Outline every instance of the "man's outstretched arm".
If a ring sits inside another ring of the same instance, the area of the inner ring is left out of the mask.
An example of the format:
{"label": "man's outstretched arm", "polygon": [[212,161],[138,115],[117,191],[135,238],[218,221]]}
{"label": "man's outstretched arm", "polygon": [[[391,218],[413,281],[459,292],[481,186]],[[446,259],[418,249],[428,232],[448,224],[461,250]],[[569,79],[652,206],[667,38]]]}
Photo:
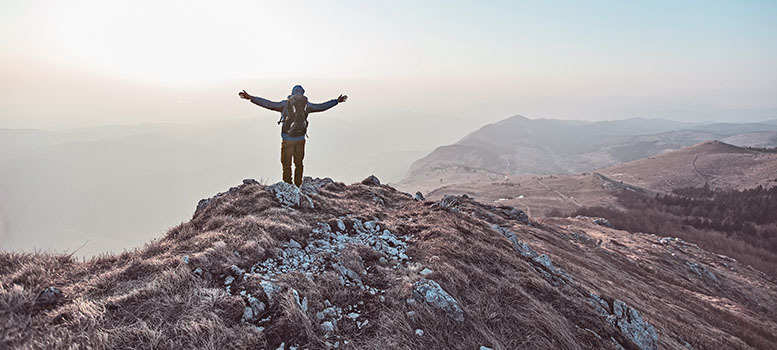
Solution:
{"label": "man's outstretched arm", "polygon": [[253,103],[259,106],[275,111],[282,112],[283,108],[283,102],[276,102],[265,99],[257,96],[253,96],[244,91],[239,92],[239,96],[244,99],[250,100]]}
{"label": "man's outstretched arm", "polygon": [[318,104],[312,103],[309,104],[310,108],[310,112],[321,112],[326,110],[336,105],[341,102],[345,102],[347,98],[348,97],[344,95],[340,95],[337,99],[333,99],[329,101],[322,103]]}

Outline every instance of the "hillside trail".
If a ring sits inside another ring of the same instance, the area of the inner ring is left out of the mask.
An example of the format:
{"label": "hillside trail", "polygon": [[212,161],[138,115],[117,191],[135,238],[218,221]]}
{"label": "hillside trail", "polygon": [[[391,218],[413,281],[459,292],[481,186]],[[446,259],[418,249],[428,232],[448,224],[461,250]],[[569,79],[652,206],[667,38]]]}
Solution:
{"label": "hillside trail", "polygon": [[545,187],[548,191],[556,193],[558,196],[567,201],[578,207],[582,207],[582,205],[580,204],[575,200],[569,196],[564,195],[564,194],[557,190],[551,189],[550,186],[543,182],[542,182],[541,178],[538,178],[537,180],[539,184],[540,184]]}
{"label": "hillside trail", "polygon": [[699,156],[700,155],[696,155],[693,160],[692,163],[693,168],[697,176],[699,176],[705,183],[709,183],[709,181],[699,170],[696,165],[696,161],[698,160]]}

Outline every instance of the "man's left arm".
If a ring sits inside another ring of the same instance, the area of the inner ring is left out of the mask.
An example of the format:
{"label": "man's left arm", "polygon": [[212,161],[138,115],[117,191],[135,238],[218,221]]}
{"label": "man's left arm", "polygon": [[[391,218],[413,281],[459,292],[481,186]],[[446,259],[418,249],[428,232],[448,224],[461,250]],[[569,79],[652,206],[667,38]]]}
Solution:
{"label": "man's left arm", "polygon": [[322,103],[317,104],[315,103],[310,103],[310,111],[311,113],[316,112],[321,112],[329,109],[341,102],[345,102],[347,98],[348,97],[344,95],[340,95],[337,99],[333,99],[329,101]]}

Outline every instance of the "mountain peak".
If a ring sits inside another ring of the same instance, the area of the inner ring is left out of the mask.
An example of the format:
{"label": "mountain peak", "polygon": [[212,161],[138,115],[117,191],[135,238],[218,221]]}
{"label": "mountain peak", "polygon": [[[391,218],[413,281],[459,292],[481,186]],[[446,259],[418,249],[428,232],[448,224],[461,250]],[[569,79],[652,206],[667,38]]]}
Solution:
{"label": "mountain peak", "polygon": [[[216,347],[253,348],[348,348],[358,349],[403,348],[456,349],[529,347],[658,349],[691,345],[702,348],[715,344],[729,348],[742,343],[740,325],[747,325],[748,334],[766,334],[776,323],[762,316],[776,311],[777,292],[766,278],[724,257],[713,255],[678,239],[618,231],[602,225],[606,220],[585,217],[548,219],[538,224],[516,208],[486,204],[466,195],[447,196],[439,201],[418,200],[373,178],[350,186],[327,179],[306,178],[301,188],[283,183],[268,185],[250,180],[200,202],[191,220],[172,228],[165,236],[137,250],[80,262],[63,255],[0,253],[0,298],[8,311],[2,322],[5,330],[31,324],[24,332],[12,332],[1,340],[6,347],[26,347],[34,342],[53,349],[78,344],[88,347],[145,347],[151,344],[172,348]],[[710,311],[735,322],[713,322],[706,317]],[[721,311],[714,303],[722,298],[733,306]],[[45,302],[36,302],[37,295],[47,290]],[[686,332],[685,324],[706,324]],[[749,312],[753,304],[766,311]],[[771,345],[769,338],[754,338]],[[733,337],[716,337],[723,331]]]}

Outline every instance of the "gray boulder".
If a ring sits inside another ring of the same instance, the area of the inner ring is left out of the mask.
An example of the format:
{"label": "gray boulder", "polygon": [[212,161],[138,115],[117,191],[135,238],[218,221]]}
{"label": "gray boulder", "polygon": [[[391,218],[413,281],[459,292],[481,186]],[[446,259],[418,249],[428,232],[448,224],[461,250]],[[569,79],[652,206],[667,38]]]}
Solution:
{"label": "gray boulder", "polygon": [[658,335],[654,327],[642,318],[639,312],[622,301],[616,299],[612,301],[612,310],[609,303],[598,295],[591,292],[589,302],[594,308],[600,316],[604,317],[607,322],[618,328],[621,333],[636,344],[641,350],[656,350],[658,347]]}
{"label": "gray boulder", "polygon": [[596,218],[592,220],[592,223],[602,226],[609,227],[607,228],[612,228],[613,226],[607,219],[603,218]]}
{"label": "gray boulder", "polygon": [[323,187],[334,182],[331,178],[318,178],[304,177],[302,184],[300,188],[303,193],[310,194],[319,194],[319,190]]}
{"label": "gray boulder", "polygon": [[425,198],[422,192],[418,191],[417,191],[414,198],[418,201],[424,201],[425,199]]}
{"label": "gray boulder", "polygon": [[513,207],[509,207],[509,209],[506,214],[507,214],[508,218],[527,224],[529,224],[529,218],[527,214],[522,210]]}
{"label": "gray boulder", "polygon": [[65,297],[60,289],[56,287],[50,286],[40,292],[36,298],[35,303],[42,306],[49,306],[54,305],[61,301]]}
{"label": "gray boulder", "polygon": [[380,180],[374,175],[370,175],[370,176],[364,179],[361,183],[366,185],[373,186],[377,186],[381,185]]}
{"label": "gray boulder", "polygon": [[464,314],[462,310],[455,299],[446,292],[437,282],[423,278],[414,284],[413,297],[420,302],[425,302],[429,305],[444,311],[455,320],[461,322],[464,320]]}
{"label": "gray boulder", "polygon": [[447,209],[452,209],[456,207],[460,204],[460,200],[458,197],[450,195],[445,195],[438,203],[439,207]]}
{"label": "gray boulder", "polygon": [[272,193],[281,204],[285,206],[301,208],[314,208],[313,200],[305,194],[297,187],[295,185],[284,182],[279,182],[268,187],[267,190]]}

